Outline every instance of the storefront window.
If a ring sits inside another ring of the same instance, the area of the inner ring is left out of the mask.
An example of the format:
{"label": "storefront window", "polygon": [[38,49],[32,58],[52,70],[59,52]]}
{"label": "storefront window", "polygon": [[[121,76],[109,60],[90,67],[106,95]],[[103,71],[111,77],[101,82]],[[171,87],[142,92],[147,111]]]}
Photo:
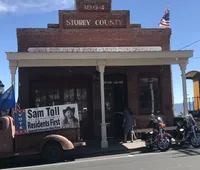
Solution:
{"label": "storefront window", "polygon": [[46,105],[46,95],[44,90],[35,90],[35,107],[41,107]]}
{"label": "storefront window", "polygon": [[78,106],[79,114],[86,114],[87,112],[87,90],[85,89],[65,89],[64,92],[64,102],[65,104],[76,103],[77,101]]}
{"label": "storefront window", "polygon": [[39,89],[35,90],[35,107],[41,107],[46,106],[59,105],[60,103],[60,97],[59,90],[57,89],[42,89],[38,90]]}
{"label": "storefront window", "polygon": [[47,101],[47,105],[50,106],[55,105],[59,105],[60,104],[60,100],[59,102],[60,98],[59,89],[50,89],[52,90],[47,90],[47,97],[48,95]]}
{"label": "storefront window", "polygon": [[75,90],[73,89],[65,89],[64,92],[64,102],[65,104],[70,103],[74,103],[75,101]]}
{"label": "storefront window", "polygon": [[76,94],[78,106],[79,114],[87,114],[87,90],[85,89],[76,89]]}
{"label": "storefront window", "polygon": [[53,100],[51,101],[55,100],[58,100],[59,98],[59,90],[57,89],[52,89],[54,90],[49,90],[48,92],[48,96],[49,100]]}
{"label": "storefront window", "polygon": [[[57,89],[45,89],[35,90],[35,107],[51,106],[53,105],[68,104],[77,103],[78,105],[79,114],[87,114],[88,108],[88,98],[87,89],[83,88],[72,88],[68,89],[64,89],[64,91]],[[60,92],[61,93],[64,92],[64,96],[63,94],[64,99],[63,101],[63,97],[61,100]]]}
{"label": "storefront window", "polygon": [[140,91],[140,112],[145,114],[156,113],[160,112],[160,90],[159,79],[158,77],[154,78],[147,77],[143,77],[139,79]]}

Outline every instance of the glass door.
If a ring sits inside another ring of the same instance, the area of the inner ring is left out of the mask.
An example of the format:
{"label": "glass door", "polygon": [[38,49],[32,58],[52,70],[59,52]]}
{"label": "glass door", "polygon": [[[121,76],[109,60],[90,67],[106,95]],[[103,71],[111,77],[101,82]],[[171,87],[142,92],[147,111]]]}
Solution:
{"label": "glass door", "polygon": [[113,127],[113,123],[114,107],[114,98],[113,89],[112,85],[106,85],[105,88],[105,111],[106,123],[109,123],[107,127],[107,134],[108,138],[110,138],[114,137],[113,134],[114,136],[113,129],[114,131]]}
{"label": "glass door", "polygon": [[105,94],[106,122],[110,124],[109,125],[107,129],[108,133],[108,137],[111,138],[115,137],[119,138],[123,137],[123,113],[126,106],[127,108],[128,102],[127,88],[126,75],[110,74],[112,75],[107,75],[105,78]]}

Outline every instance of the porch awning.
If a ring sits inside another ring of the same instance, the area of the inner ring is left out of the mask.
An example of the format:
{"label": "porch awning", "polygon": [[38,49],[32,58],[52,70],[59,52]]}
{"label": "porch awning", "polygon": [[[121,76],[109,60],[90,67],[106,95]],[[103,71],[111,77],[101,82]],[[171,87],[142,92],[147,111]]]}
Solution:
{"label": "porch awning", "polygon": [[35,53],[27,52],[7,52],[7,58],[10,64],[14,66],[21,67],[35,67],[70,66],[95,66],[99,65],[112,66],[126,66],[159,65],[166,65],[188,63],[188,58],[193,57],[193,51],[189,50],[184,51],[156,51],[134,52],[100,52],[102,53],[94,52],[82,52],[84,53],[76,52],[48,52],[44,53],[34,52]]}
{"label": "porch awning", "polygon": [[200,74],[200,71],[196,70],[197,71],[191,71],[187,73],[186,74],[186,79],[192,79],[193,80],[196,75]]}

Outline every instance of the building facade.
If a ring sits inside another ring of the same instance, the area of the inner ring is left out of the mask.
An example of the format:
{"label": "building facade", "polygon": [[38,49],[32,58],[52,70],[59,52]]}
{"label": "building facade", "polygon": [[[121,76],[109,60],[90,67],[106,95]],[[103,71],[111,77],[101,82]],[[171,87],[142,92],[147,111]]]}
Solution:
{"label": "building facade", "polygon": [[[83,139],[96,139],[101,138],[103,147],[107,147],[107,137],[116,137],[122,129],[122,124],[116,121],[116,117],[122,113],[126,107],[130,107],[136,116],[138,128],[143,128],[147,126],[148,120],[151,113],[161,115],[166,122],[168,126],[173,125],[173,104],[171,66],[173,64],[179,64],[183,75],[185,75],[185,69],[188,62],[188,58],[192,56],[193,51],[170,51],[170,43],[171,29],[146,28],[142,28],[140,24],[134,24],[130,23],[130,11],[126,10],[111,10],[111,0],[100,0],[96,1],[88,0],[76,0],[76,10],[61,10],[58,12],[59,18],[59,24],[48,24],[47,28],[17,28],[18,53],[11,52],[6,54],[9,61],[12,78],[12,83],[15,83],[15,78],[16,68],[19,68],[19,90],[20,104],[22,108],[26,108],[77,102],[78,104],[81,123],[81,133]],[[185,76],[182,79],[184,94],[186,91]]]}

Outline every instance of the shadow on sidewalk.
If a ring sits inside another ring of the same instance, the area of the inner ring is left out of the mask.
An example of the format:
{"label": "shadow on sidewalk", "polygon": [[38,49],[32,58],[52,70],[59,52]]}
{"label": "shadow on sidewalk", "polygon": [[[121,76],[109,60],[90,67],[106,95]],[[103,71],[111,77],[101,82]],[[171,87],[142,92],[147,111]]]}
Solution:
{"label": "shadow on sidewalk", "polygon": [[94,157],[101,156],[105,156],[117,154],[124,154],[133,152],[137,152],[141,151],[141,149],[145,152],[142,148],[143,148],[144,147],[141,141],[135,141],[132,143],[128,142],[125,144],[120,141],[114,140],[109,140],[109,147],[104,149],[101,148],[101,143],[98,141],[91,141],[86,143],[89,144],[85,147],[77,149],[78,153],[76,155],[77,158]]}
{"label": "shadow on sidewalk", "polygon": [[182,157],[195,156],[199,156],[200,154],[200,148],[193,148],[193,147],[189,145],[186,145],[182,147],[174,146],[176,147],[172,148],[178,152],[174,153],[174,157],[176,158],[177,157]]}

